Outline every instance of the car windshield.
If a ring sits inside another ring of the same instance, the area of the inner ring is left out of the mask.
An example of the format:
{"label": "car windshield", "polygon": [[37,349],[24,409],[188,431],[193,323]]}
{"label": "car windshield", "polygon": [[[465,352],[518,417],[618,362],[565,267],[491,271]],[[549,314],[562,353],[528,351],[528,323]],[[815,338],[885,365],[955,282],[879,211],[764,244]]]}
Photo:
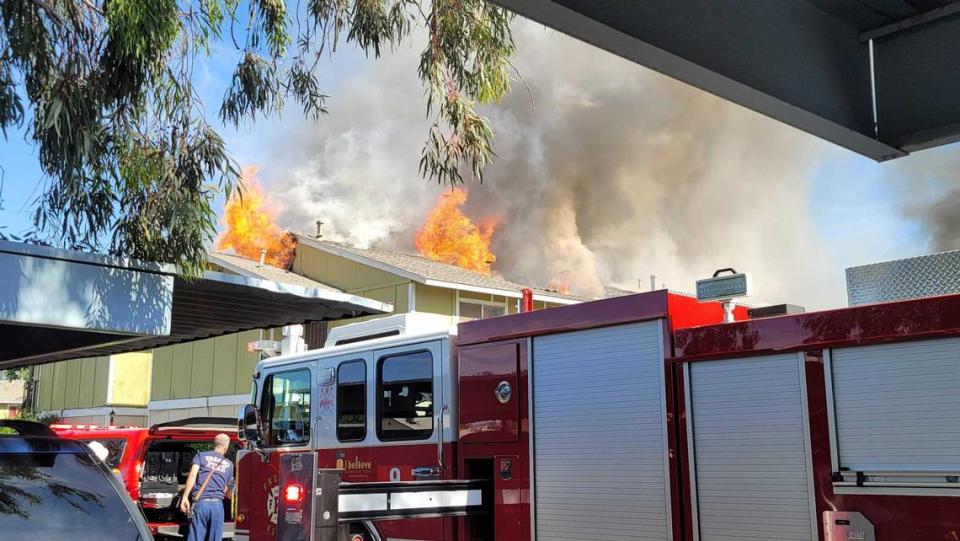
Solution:
{"label": "car windshield", "polygon": [[2,539],[30,539],[59,541],[133,541],[142,538],[136,520],[109,479],[107,474],[89,455],[36,453],[32,454],[0,454],[0,533]]}

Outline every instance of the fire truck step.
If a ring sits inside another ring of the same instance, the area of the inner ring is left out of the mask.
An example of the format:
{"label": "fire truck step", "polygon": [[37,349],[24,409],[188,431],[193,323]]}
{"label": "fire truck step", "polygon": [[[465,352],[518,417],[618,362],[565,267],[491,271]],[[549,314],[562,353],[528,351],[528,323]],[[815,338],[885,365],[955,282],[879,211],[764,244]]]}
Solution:
{"label": "fire truck step", "polygon": [[442,516],[465,516],[486,513],[484,493],[488,482],[480,480],[454,480],[452,481],[425,481],[358,483],[340,483],[338,503],[339,511],[339,523],[371,520],[384,520],[406,518],[420,518]]}

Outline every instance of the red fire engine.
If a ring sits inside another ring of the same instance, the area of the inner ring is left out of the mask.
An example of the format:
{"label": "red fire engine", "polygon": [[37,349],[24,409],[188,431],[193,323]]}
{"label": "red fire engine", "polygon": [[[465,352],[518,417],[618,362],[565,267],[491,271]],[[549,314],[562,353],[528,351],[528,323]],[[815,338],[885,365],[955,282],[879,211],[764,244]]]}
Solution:
{"label": "red fire engine", "polygon": [[258,441],[239,460],[237,536],[253,541],[351,539],[486,540],[657,539],[679,541],[751,539],[920,541],[960,538],[960,310],[960,295],[750,320],[737,308],[737,322],[721,324],[721,306],[661,291],[459,324],[457,332],[399,334],[265,361],[256,368],[257,404],[244,413],[245,433]]}

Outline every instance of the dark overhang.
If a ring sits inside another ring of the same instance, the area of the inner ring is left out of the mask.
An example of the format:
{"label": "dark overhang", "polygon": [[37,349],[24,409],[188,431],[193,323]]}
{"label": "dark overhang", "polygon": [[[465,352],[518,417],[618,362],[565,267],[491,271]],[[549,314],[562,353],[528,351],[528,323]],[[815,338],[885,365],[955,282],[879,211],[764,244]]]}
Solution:
{"label": "dark overhang", "polygon": [[177,276],[171,266],[138,262],[64,250],[0,241],[0,369],[67,359],[136,351],[247,330],[392,312],[392,306],[378,301],[325,289],[311,288],[208,271],[201,279],[187,280]]}
{"label": "dark overhang", "polygon": [[511,10],[645,66],[742,105],[881,162],[960,139],[960,41],[960,2],[947,0],[493,0]]}

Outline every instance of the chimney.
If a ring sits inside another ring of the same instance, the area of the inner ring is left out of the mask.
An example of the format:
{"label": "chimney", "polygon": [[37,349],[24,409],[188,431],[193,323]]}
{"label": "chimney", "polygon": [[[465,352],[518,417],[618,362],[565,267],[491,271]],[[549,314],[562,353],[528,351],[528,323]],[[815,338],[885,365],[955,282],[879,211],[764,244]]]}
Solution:
{"label": "chimney", "polygon": [[260,253],[260,257],[258,265],[258,268],[263,267],[265,263],[265,259],[267,254],[267,250],[265,249],[261,249]]}
{"label": "chimney", "polygon": [[533,299],[533,293],[532,289],[528,288],[524,288],[522,291],[522,301],[521,312],[528,312],[534,310]]}
{"label": "chimney", "polygon": [[656,275],[652,274],[649,276],[650,280],[650,290],[652,291],[656,290]]}
{"label": "chimney", "polygon": [[316,223],[316,233],[315,238],[319,239],[322,238],[322,227],[324,223],[323,221],[318,219],[315,223]]}

